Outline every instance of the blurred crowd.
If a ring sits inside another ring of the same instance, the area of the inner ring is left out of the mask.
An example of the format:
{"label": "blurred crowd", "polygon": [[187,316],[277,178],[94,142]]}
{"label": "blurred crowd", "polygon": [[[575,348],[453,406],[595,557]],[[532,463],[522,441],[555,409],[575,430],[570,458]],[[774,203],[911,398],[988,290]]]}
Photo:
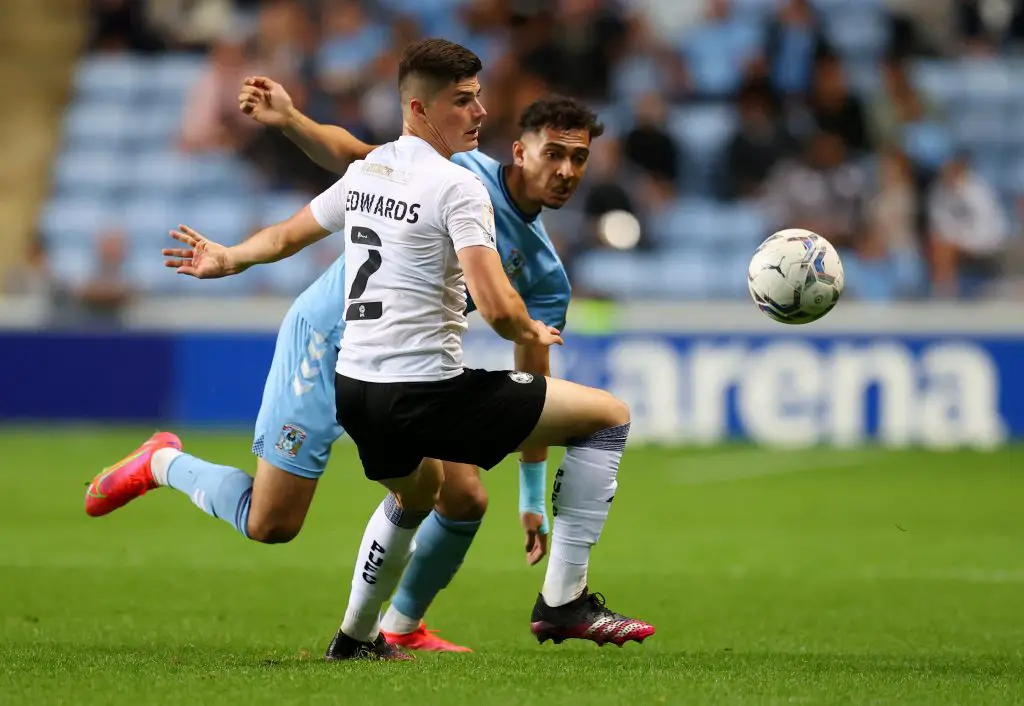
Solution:
{"label": "blurred crowd", "polygon": [[[1014,286],[1019,238],[1018,200],[977,169],[973,155],[948,137],[946,109],[913,82],[909,67],[921,57],[970,58],[1014,55],[1024,38],[1024,2],[1005,0],[409,0],[93,0],[89,53],[192,54],[204,57],[205,69],[188,93],[177,132],[177,149],[187,154],[230,153],[245,159],[271,189],[316,193],[334,181],[281,136],[260,127],[237,110],[238,86],[245,75],[267,75],[284,84],[300,109],[318,121],[341,124],[369,143],[391,140],[402,130],[395,83],[398,54],[406,43],[421,36],[443,36],[471,47],[485,63],[483,100],[489,113],[480,147],[499,159],[510,155],[518,113],[528,103],[551,89],[588,100],[610,128],[595,144],[588,175],[578,196],[565,208],[544,218],[571,272],[593,252],[621,247],[602,226],[609,211],[633,213],[642,226],[636,254],[677,246],[688,230],[678,205],[698,199],[725,209],[754,204],[765,216],[761,236],[781,227],[805,227],[824,235],[842,250],[851,296],[865,299],[1000,296]],[[129,294],[109,292],[119,251],[110,234],[100,237],[97,277],[109,285],[103,291],[81,290],[103,302],[122,302]],[[615,296],[583,273],[575,283],[578,294]]]}

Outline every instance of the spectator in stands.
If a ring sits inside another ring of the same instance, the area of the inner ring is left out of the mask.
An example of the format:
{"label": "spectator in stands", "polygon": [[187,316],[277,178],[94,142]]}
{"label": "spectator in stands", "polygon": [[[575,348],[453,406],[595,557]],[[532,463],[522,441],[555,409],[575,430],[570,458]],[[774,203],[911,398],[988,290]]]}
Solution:
{"label": "spectator in stands", "polygon": [[125,271],[126,249],[125,235],[119,228],[113,228],[100,232],[95,241],[95,258],[88,268],[80,282],[65,282],[57,295],[53,325],[92,328],[99,326],[119,326],[122,322],[122,315],[125,308],[133,299],[135,293]]}
{"label": "spectator in stands", "polygon": [[766,189],[766,204],[778,228],[792,227],[808,229],[822,235],[841,250],[854,249],[862,246],[866,223],[866,206],[869,196],[869,181],[861,166],[851,159],[843,137],[839,134],[822,131],[814,135],[808,143],[803,158],[784,161],[773,171]]}
{"label": "spectator in stands", "polygon": [[89,33],[87,45],[91,52],[141,52],[146,53],[162,51],[165,44],[159,33],[149,23],[146,8],[147,4],[146,0],[91,0],[89,6]]}
{"label": "spectator in stands", "polygon": [[236,35],[228,35],[219,40],[211,50],[206,70],[189,95],[185,107],[179,145],[182,150],[188,152],[238,152],[251,140],[259,126],[240,113],[237,107],[238,88],[247,75],[263,74],[262,68],[252,60],[247,50],[244,38]]}
{"label": "spectator in stands", "polygon": [[983,294],[987,286],[993,283],[1001,272],[1001,255],[1007,244],[1009,230],[1006,218],[995,192],[972,168],[966,155],[958,155],[944,166],[929,195],[928,204],[933,292],[938,296],[960,296],[970,298]]}
{"label": "spectator in stands", "polygon": [[687,74],[694,92],[700,97],[717,98],[733,95],[739,89],[750,66],[760,57],[761,29],[754,23],[735,15],[731,0],[710,0],[704,22],[694,28],[679,40],[679,50],[684,59]]}
{"label": "spectator in stands", "polygon": [[624,153],[629,162],[655,180],[676,182],[681,178],[680,161],[680,147],[666,129],[667,107],[659,94],[649,93],[641,97],[635,108],[635,124],[624,138]]}
{"label": "spectator in stands", "polygon": [[322,19],[322,39],[316,54],[317,74],[320,86],[332,93],[340,93],[359,87],[365,80],[368,66],[387,48],[390,38],[388,29],[371,21],[360,3],[352,0],[329,0],[324,8]]}
{"label": "spectator in stands", "polygon": [[782,96],[804,96],[810,90],[816,57],[833,52],[821,29],[819,19],[809,0],[783,0],[777,15],[768,26],[765,54],[768,73],[777,92]]}
{"label": "spectator in stands", "polygon": [[561,0],[551,3],[557,8],[553,17],[544,12],[530,12],[529,22],[538,34],[536,46],[524,52],[516,45],[520,62],[526,72],[541,78],[555,90],[586,100],[608,100],[612,67],[625,49],[629,28],[628,18],[617,3],[600,0]]}
{"label": "spectator in stands", "polygon": [[921,240],[918,230],[920,205],[919,194],[912,165],[907,155],[890,147],[879,159],[878,188],[868,207],[866,230],[863,236],[843,254],[849,293],[859,299],[881,301],[920,296],[926,282],[926,268],[921,252]]}
{"label": "spectator in stands", "polygon": [[763,82],[748,81],[741,90],[737,100],[739,117],[739,125],[726,150],[725,165],[725,187],[723,196],[728,199],[750,198],[759,195],[767,178],[776,164],[796,153],[798,147],[783,125],[770,86]]}
{"label": "spectator in stands", "polygon": [[147,0],[146,15],[151,24],[171,47],[176,49],[205,50],[211,46],[226,33],[232,30],[235,19],[235,7],[232,0]]}
{"label": "spectator in stands", "polygon": [[9,269],[5,274],[3,290],[4,294],[16,296],[27,296],[48,297],[54,292],[54,284],[49,267],[45,243],[38,237],[31,242],[24,262]]}
{"label": "spectator in stands", "polygon": [[864,107],[860,98],[849,89],[845,72],[841,61],[837,56],[830,54],[822,54],[816,61],[813,86],[810,98],[810,108],[814,130],[841,136],[847,151],[862,153],[870,149],[871,143]]}
{"label": "spectator in stands", "polygon": [[938,107],[923,98],[918,92],[909,79],[903,57],[896,54],[889,54],[884,59],[881,67],[882,82],[881,89],[870,103],[870,121],[872,140],[879,145],[897,145],[902,143],[905,126],[912,124],[939,121],[942,117]]}

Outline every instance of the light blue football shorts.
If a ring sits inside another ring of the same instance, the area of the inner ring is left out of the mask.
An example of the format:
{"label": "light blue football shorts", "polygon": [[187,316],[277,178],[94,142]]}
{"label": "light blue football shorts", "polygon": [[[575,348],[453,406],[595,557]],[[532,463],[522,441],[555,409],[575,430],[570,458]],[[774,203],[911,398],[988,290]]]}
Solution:
{"label": "light blue football shorts", "polygon": [[286,471],[305,478],[318,479],[324,471],[333,445],[344,432],[337,421],[334,384],[338,350],[323,334],[313,329],[297,311],[289,310],[279,330],[274,356],[266,382],[261,406],[256,423],[252,452],[257,456]]}

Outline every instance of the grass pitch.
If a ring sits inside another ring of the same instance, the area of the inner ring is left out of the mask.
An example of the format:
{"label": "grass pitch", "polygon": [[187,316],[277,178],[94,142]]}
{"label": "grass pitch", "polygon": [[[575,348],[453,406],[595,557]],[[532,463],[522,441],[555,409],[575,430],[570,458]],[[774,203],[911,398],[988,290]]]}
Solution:
{"label": "grass pitch", "polygon": [[[325,664],[319,659],[341,618],[361,530],[382,493],[362,477],[351,445],[339,445],[301,536],[289,545],[264,546],[246,541],[172,490],[162,488],[104,519],[87,519],[82,509],[83,486],[94,473],[134,447],[148,430],[0,430],[1,485],[7,502],[0,518],[0,703],[23,704],[439,704],[621,703],[1024,704],[1024,448],[988,453],[883,452],[879,450],[774,452],[744,446],[710,450],[634,449],[628,450],[611,519],[592,561],[591,586],[608,595],[609,607],[653,621],[659,632],[642,646],[538,645],[528,631],[529,612],[542,581],[542,567],[526,568],[516,514],[516,475],[511,461],[486,476],[492,508],[462,571],[428,614],[430,626],[477,651],[467,655],[428,655],[404,664]],[[246,435],[186,433],[186,448],[213,461],[253,468]]]}

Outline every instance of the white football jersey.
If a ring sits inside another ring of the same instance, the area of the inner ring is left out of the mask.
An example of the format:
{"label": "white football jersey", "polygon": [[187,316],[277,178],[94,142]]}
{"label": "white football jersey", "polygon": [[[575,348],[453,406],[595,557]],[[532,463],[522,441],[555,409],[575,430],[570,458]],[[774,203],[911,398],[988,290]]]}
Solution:
{"label": "white football jersey", "polygon": [[469,246],[496,248],[493,208],[487,191],[477,175],[447,160],[419,137],[403,136],[350,165],[342,179],[311,202],[312,214],[325,229],[345,234],[345,325],[336,372],[352,378],[370,382],[405,382],[434,381],[454,377],[463,371],[462,336],[467,327],[465,280],[455,252]]}

